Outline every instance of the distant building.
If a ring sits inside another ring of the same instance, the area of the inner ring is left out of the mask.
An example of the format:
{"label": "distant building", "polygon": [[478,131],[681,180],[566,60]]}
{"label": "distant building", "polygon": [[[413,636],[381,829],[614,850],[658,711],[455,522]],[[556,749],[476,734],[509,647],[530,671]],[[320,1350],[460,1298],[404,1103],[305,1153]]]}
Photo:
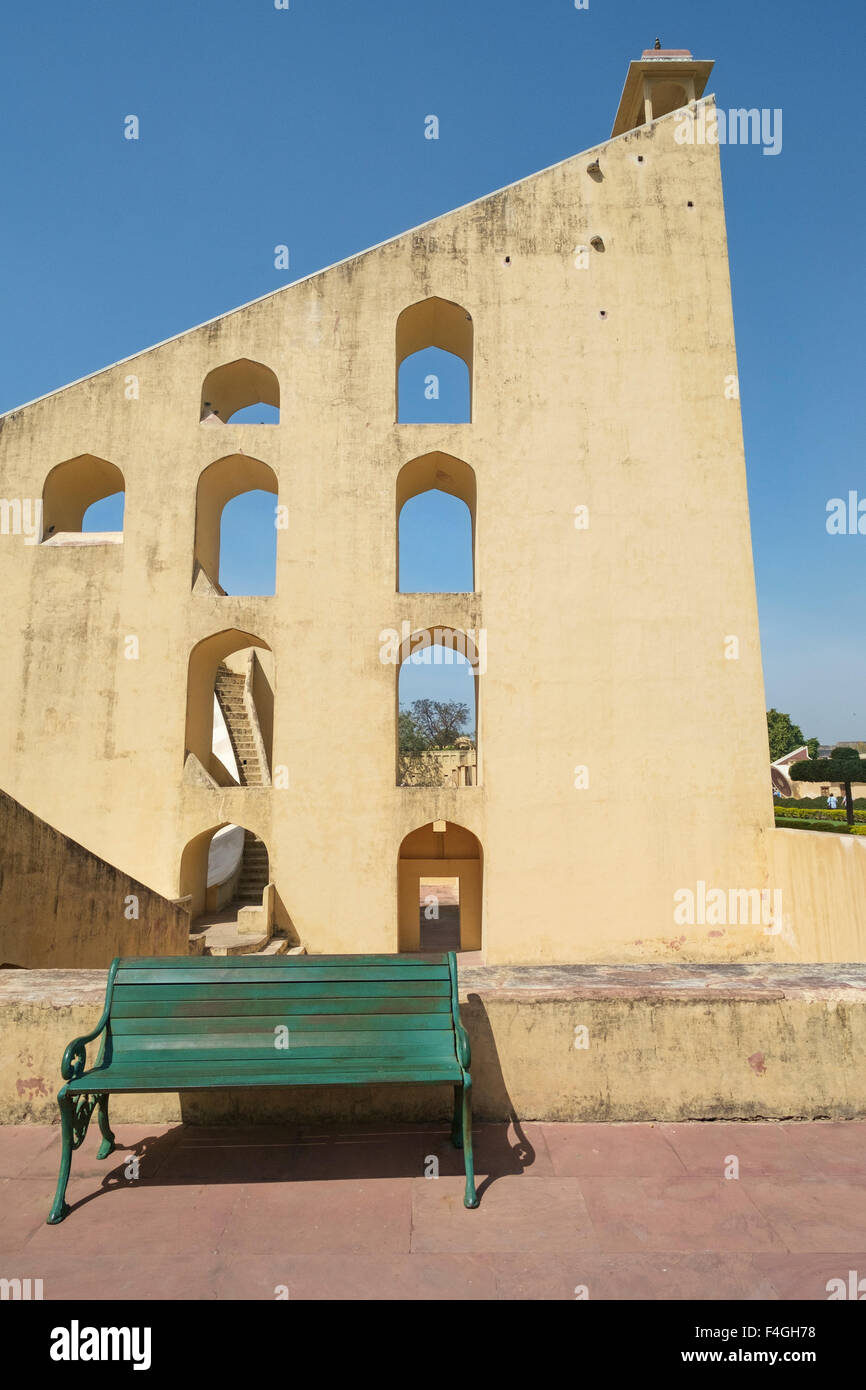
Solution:
{"label": "distant building", "polygon": [[835,749],[842,747],[850,747],[855,749],[861,757],[866,757],[866,741],[848,740],[841,740],[834,743],[819,745],[818,754],[818,758],[827,758],[831,756]]}
{"label": "distant building", "polygon": [[782,796],[791,797],[796,795],[792,789],[792,784],[788,772],[792,764],[808,758],[809,754],[807,745],[803,745],[782,756],[771,764],[771,778],[774,791],[779,791]]}
{"label": "distant building", "polygon": [[[841,798],[845,793],[844,783],[835,782],[818,783],[796,781],[795,764],[809,757],[808,746],[802,745],[770,764],[773,790],[784,796],[797,799],[816,798],[826,798],[832,793]],[[841,747],[853,747],[859,752],[861,757],[866,756],[866,743],[851,741],[818,746],[818,758],[829,758],[835,749]],[[866,798],[866,783],[852,783],[852,795],[855,800],[861,797]]]}

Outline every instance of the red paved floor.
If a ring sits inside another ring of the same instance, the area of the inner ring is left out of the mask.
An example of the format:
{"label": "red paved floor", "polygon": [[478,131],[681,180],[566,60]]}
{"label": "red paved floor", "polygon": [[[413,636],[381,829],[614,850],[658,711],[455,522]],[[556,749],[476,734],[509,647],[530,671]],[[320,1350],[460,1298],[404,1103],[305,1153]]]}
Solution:
{"label": "red paved floor", "polygon": [[[828,1279],[866,1278],[866,1122],[799,1124],[566,1125],[479,1126],[475,1137],[481,1207],[467,1212],[462,1205],[461,1160],[444,1127],[340,1130],[118,1126],[119,1151],[100,1164],[96,1125],[73,1158],[69,1218],[57,1228],[45,1225],[56,1178],[60,1136],[56,1128],[28,1126],[0,1129],[0,1277],[43,1279],[44,1298],[273,1299],[281,1285],[292,1299],[572,1299],[581,1285],[592,1299],[826,1299]],[[440,1178],[424,1178],[429,1155],[439,1158]],[[733,1157],[739,1161],[739,1178],[724,1178]],[[126,1176],[131,1158],[138,1159],[138,1178]]]}

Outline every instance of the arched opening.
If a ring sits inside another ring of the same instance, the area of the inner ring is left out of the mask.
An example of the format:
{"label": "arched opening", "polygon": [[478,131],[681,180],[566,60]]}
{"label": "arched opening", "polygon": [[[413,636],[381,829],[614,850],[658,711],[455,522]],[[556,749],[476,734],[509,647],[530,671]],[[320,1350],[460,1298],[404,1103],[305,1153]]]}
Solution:
{"label": "arched opening", "polygon": [[42,543],[55,545],[72,544],[82,545],[122,542],[123,532],[125,484],[122,472],[115,464],[87,453],[54,466],[46,477],[42,500]]}
{"label": "arched opening", "polygon": [[180,896],[190,898],[191,925],[194,933],[216,926],[248,928],[252,938],[250,946],[257,945],[255,937],[271,926],[273,916],[272,895],[267,891],[270,880],[270,859],[265,843],[256,833],[240,825],[223,823],[199,833],[185,846],[181,859],[179,886]]}
{"label": "arched opening", "polygon": [[269,465],[243,454],[235,454],[215,461],[202,471],[197,484],[194,553],[192,583],[194,592],[227,595],[272,595],[275,591],[277,534],[275,499],[279,490],[276,475]]}
{"label": "arched opening", "polygon": [[432,296],[406,308],[398,316],[396,328],[396,418],[399,423],[462,423],[472,421],[472,403],[474,326],[471,316],[461,305]]}
{"label": "arched opening", "polygon": [[397,682],[397,785],[404,787],[472,787],[480,782],[478,696],[485,652],[481,635],[447,627],[432,627],[417,630],[406,638],[400,649]]}
{"label": "arched opening", "polygon": [[279,423],[280,390],[278,380],[274,372],[262,363],[243,358],[218,367],[209,372],[203,382],[200,407],[200,419],[202,423],[216,426],[228,423]]}
{"label": "arched opening", "polygon": [[653,121],[688,104],[689,97],[684,86],[677,82],[661,81],[653,84],[650,90],[650,97],[652,116]]}
{"label": "arched opening", "polygon": [[397,592],[473,592],[477,586],[475,558],[476,550],[476,482],[474,470],[463,461],[441,452],[433,452],[408,462],[399,472],[396,487],[397,546]]}
{"label": "arched opening", "polygon": [[232,628],[203,640],[194,647],[189,657],[184,765],[184,780],[213,787],[258,787],[271,785],[274,702],[274,666],[272,650],[256,636]]}
{"label": "arched opening", "polygon": [[451,353],[435,348],[429,348],[408,356],[400,366],[398,378],[398,423],[435,424],[471,423],[471,394],[468,368],[460,358]]}
{"label": "arched opening", "polygon": [[398,950],[404,951],[482,950],[482,882],[483,858],[480,843],[472,832],[451,822],[437,821],[425,825],[407,835],[400,846],[398,861]]}

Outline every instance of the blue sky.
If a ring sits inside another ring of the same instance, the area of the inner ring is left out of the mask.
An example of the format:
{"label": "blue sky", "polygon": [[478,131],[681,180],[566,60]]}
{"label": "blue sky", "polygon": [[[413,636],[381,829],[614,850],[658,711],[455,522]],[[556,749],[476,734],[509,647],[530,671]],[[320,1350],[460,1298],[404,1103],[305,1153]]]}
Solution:
{"label": "blue sky", "polygon": [[[860,77],[847,61],[864,50],[866,22],[862,5],[742,0],[721,4],[592,0],[584,11],[568,0],[290,0],[289,10],[276,10],[272,0],[151,0],[141,4],[44,2],[7,8],[0,64],[4,191],[0,236],[0,411],[11,408],[607,138],[628,62],[655,41],[717,60],[709,85],[722,107],[783,108],[783,152],[767,158],[758,147],[725,147],[722,156],[767,700],[825,741],[866,736],[866,535],[828,536],[826,502],[853,490],[866,500],[863,293],[864,190]],[[140,117],[140,140],[123,140],[123,120],[130,113]],[[440,140],[423,139],[424,117],[439,115]],[[290,247],[290,269],[273,268],[277,243]]]}

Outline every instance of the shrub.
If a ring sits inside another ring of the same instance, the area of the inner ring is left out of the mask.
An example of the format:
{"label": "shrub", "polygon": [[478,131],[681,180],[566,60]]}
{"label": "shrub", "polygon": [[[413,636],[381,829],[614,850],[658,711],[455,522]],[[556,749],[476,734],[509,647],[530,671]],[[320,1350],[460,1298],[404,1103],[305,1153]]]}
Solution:
{"label": "shrub", "polygon": [[866,835],[866,824],[858,824],[850,825],[846,822],[839,822],[827,820],[807,819],[778,816],[776,820],[776,826],[780,828],[788,828],[862,836]]}
{"label": "shrub", "polygon": [[805,829],[815,831],[848,834],[853,828],[845,822],[840,823],[825,820],[788,818],[778,817],[775,824],[782,828],[790,828]]}
{"label": "shrub", "polygon": [[[826,797],[818,796],[809,798],[774,798],[774,806],[787,808],[828,809],[826,803]],[[866,797],[854,798],[853,805],[855,809],[866,810]]]}

